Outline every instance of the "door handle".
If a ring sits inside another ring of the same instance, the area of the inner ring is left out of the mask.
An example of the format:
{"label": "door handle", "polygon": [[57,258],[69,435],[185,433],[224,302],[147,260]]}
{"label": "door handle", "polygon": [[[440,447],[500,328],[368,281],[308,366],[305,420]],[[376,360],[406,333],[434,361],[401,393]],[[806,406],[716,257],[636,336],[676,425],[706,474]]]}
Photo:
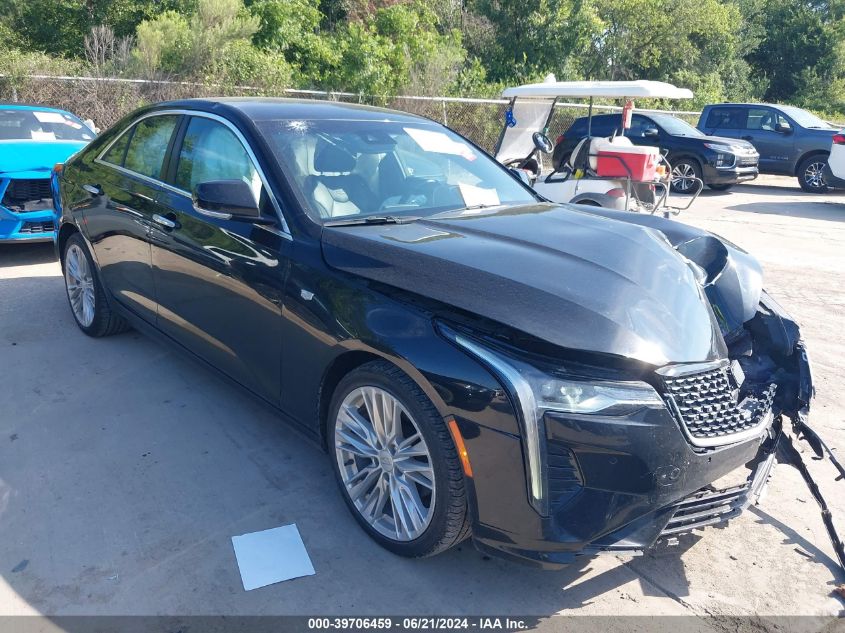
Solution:
{"label": "door handle", "polygon": [[152,217],[154,222],[168,229],[175,229],[179,227],[179,223],[173,220],[155,213]]}
{"label": "door handle", "polygon": [[98,197],[103,195],[103,191],[100,185],[83,184],[81,188],[94,197]]}

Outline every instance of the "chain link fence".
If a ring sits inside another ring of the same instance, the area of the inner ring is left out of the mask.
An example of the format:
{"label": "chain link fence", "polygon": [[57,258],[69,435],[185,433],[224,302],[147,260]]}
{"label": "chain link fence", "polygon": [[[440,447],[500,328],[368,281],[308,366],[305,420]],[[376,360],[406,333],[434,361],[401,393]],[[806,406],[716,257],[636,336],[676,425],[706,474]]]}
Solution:
{"label": "chain link fence", "polygon": [[[101,129],[109,127],[126,114],[146,104],[179,99],[218,96],[279,96],[356,103],[389,108],[423,116],[447,125],[488,151],[494,150],[504,121],[508,100],[409,96],[379,97],[340,92],[286,89],[274,92],[251,87],[158,80],[149,80],[103,77],[63,77],[40,75],[0,76],[0,101],[21,102],[54,106],[70,111],[85,119],[91,118]],[[588,107],[582,104],[559,103],[556,108],[549,127],[549,137],[553,140],[567,129],[576,118],[588,115]],[[695,125],[699,112],[650,110],[675,115]],[[620,107],[595,105],[594,114],[621,111]]]}

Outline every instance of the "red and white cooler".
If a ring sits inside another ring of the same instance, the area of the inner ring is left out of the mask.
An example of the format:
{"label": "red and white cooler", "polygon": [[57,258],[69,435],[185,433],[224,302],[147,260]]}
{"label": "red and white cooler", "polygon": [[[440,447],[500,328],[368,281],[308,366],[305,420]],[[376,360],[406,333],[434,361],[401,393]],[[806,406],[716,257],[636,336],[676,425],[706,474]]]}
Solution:
{"label": "red and white cooler", "polygon": [[627,137],[617,137],[612,140],[600,138],[592,141],[590,154],[591,168],[601,177],[608,177],[625,178],[629,176],[634,180],[641,181],[653,181],[656,177],[656,168],[660,161],[659,149],[655,147],[633,145]]}

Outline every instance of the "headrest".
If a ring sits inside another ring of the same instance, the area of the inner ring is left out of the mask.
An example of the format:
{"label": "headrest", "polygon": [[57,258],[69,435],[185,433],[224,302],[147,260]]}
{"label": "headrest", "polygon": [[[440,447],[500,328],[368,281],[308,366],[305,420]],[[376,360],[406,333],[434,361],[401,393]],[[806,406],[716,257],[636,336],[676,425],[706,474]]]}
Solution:
{"label": "headrest", "polygon": [[326,143],[317,148],[314,158],[314,170],[320,173],[349,173],[353,171],[356,165],[357,161],[355,157],[341,148]]}

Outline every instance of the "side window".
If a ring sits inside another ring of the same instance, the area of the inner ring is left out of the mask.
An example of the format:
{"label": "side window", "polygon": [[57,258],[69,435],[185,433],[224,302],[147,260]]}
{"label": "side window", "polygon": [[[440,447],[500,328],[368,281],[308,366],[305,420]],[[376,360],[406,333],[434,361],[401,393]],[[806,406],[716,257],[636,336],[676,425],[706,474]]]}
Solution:
{"label": "side window", "polygon": [[626,132],[626,136],[641,138],[645,137],[645,131],[648,129],[657,129],[657,127],[651,120],[639,115],[634,115],[632,118],[632,123],[630,128]]}
{"label": "side window", "polygon": [[748,112],[746,129],[752,130],[775,131],[775,127],[776,121],[774,112],[767,108],[748,108]]}
{"label": "side window", "polygon": [[706,128],[717,129],[743,129],[746,125],[746,116],[745,112],[742,108],[716,107],[710,110],[705,126]]}
{"label": "side window", "polygon": [[136,125],[125,156],[124,168],[151,178],[160,179],[161,170],[170,140],[178,121],[178,115],[162,115],[150,117],[141,121]]}
{"label": "side window", "polygon": [[252,187],[256,202],[260,200],[262,183],[255,167],[239,139],[224,125],[216,121],[202,117],[193,117],[189,122],[180,151],[176,171],[175,186],[192,193],[198,183],[216,180],[242,180]]}
{"label": "side window", "polygon": [[570,128],[569,128],[565,134],[566,137],[580,138],[586,135],[587,123],[585,118],[581,118],[574,121]]}
{"label": "side window", "polygon": [[116,166],[123,166],[127,148],[133,134],[134,130],[130,128],[122,134],[103,156],[102,160]]}
{"label": "side window", "polygon": [[622,125],[621,116],[610,115],[610,116],[595,117],[591,129],[591,135],[594,137],[608,137],[612,135],[615,129],[619,133]]}

